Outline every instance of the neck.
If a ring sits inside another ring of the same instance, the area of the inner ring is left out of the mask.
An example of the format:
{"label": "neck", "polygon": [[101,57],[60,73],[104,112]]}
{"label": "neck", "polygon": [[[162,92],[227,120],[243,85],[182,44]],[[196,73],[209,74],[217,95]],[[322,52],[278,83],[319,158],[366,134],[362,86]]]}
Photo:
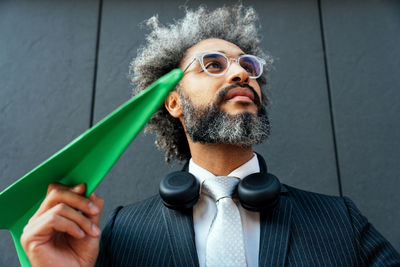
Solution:
{"label": "neck", "polygon": [[212,173],[217,176],[226,176],[234,170],[248,161],[253,157],[253,152],[252,147],[241,147],[232,145],[222,144],[208,144],[194,143],[189,140],[189,145],[193,161],[198,165],[206,169]]}

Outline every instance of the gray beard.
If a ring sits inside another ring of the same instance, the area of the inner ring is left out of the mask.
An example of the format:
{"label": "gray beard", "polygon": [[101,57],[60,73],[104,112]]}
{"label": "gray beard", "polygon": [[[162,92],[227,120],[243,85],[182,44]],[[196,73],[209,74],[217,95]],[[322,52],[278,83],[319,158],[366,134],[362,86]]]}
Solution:
{"label": "gray beard", "polygon": [[181,103],[183,110],[183,116],[187,131],[187,133],[193,141],[208,144],[213,144],[217,143],[224,144],[229,144],[246,147],[260,143],[268,137],[270,132],[270,122],[264,105],[260,104],[257,114],[246,112],[233,115],[228,114],[219,107],[221,105],[212,104],[211,106],[204,108],[196,108],[190,100],[180,91]]}

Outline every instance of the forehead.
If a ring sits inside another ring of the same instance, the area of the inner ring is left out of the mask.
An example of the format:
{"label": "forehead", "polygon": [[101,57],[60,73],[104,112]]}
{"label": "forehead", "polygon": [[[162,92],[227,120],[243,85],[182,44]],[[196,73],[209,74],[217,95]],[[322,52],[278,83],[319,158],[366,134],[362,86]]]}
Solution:
{"label": "forehead", "polygon": [[219,51],[225,53],[227,56],[232,57],[236,57],[243,53],[243,51],[236,45],[232,43],[225,40],[214,38],[210,38],[212,39],[206,39],[199,42],[194,45],[187,50],[186,53],[185,57],[182,61],[183,65],[186,61],[190,61],[195,55],[205,52],[212,51]]}

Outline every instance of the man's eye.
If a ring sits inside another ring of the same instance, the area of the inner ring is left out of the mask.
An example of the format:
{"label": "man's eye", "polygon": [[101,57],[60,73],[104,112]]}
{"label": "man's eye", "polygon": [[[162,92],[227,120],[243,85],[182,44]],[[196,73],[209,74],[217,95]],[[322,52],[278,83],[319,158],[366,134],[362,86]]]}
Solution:
{"label": "man's eye", "polygon": [[207,68],[205,69],[222,69],[222,65],[219,62],[215,61],[213,62],[211,62],[207,63],[205,67]]}

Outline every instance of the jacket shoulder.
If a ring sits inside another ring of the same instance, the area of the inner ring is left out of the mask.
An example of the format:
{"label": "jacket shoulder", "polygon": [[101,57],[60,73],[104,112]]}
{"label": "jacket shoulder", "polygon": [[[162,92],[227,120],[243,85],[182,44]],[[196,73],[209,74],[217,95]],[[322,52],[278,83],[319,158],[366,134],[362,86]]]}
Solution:
{"label": "jacket shoulder", "polygon": [[96,266],[170,266],[171,260],[165,226],[162,213],[163,204],[159,196],[154,196],[142,201],[123,207],[119,207],[114,210],[109,217],[106,226],[103,231],[100,244],[100,251],[98,260]]}
{"label": "jacket shoulder", "polygon": [[[336,251],[337,257],[340,261],[348,260],[351,266],[400,266],[400,256],[393,247],[368,221],[360,212],[352,200],[347,197],[332,196],[316,193],[306,191],[292,187],[286,186],[287,190],[287,194],[293,205],[293,236],[299,237],[298,239],[294,238],[292,242],[300,246],[304,238],[312,240],[311,244],[315,244],[316,248],[326,247],[326,251]],[[325,254],[321,259],[329,258]],[[336,246],[328,247],[332,244]]]}
{"label": "jacket shoulder", "polygon": [[160,210],[163,204],[159,195],[155,195],[146,199],[121,207],[119,207],[118,217],[125,216],[129,215],[133,213],[138,216],[148,216],[155,212],[159,212],[162,210]]}
{"label": "jacket shoulder", "polygon": [[[144,232],[148,236],[153,234],[156,228],[158,230],[164,231],[164,223],[163,219],[162,212],[163,205],[159,196],[153,196],[149,198],[136,203],[131,204],[126,206],[117,208],[117,212],[112,219],[113,221],[113,236],[123,236],[136,239],[142,237]],[[130,242],[134,240],[129,240]],[[137,242],[138,240],[134,241]]]}
{"label": "jacket shoulder", "polygon": [[300,225],[318,227],[322,229],[333,227],[342,229],[346,229],[351,232],[352,224],[348,204],[345,198],[338,196],[327,195],[308,191],[285,185],[284,185],[287,189],[286,195],[288,199],[293,206],[293,212],[294,220]]}
{"label": "jacket shoulder", "polygon": [[343,211],[348,212],[346,205],[346,197],[335,196],[333,195],[329,195],[308,191],[290,186],[286,185],[282,185],[286,188],[287,196],[292,199],[295,205],[300,206],[309,205],[311,204],[316,205],[320,205],[324,206],[327,205],[340,207],[344,208]]}

